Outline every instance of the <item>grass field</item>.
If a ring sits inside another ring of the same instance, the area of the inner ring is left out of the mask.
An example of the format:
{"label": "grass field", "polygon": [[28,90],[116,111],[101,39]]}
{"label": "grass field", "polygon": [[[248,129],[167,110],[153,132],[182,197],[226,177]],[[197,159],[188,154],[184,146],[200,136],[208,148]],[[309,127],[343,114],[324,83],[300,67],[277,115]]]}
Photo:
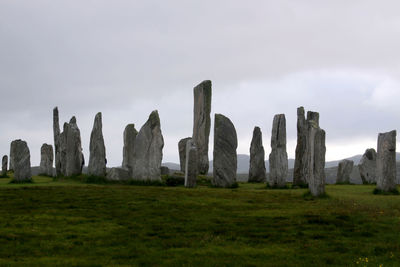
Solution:
{"label": "grass field", "polygon": [[0,179],[0,265],[101,266],[105,265],[236,266],[400,266],[400,196],[372,195],[374,186],[356,185],[327,185],[328,198],[314,199],[304,197],[305,189],[271,190],[260,184],[241,184],[235,189],[220,189],[201,186],[195,189],[187,189],[183,187],[86,184],[75,180],[54,181],[45,177],[34,177],[34,184],[9,184],[10,179]]}

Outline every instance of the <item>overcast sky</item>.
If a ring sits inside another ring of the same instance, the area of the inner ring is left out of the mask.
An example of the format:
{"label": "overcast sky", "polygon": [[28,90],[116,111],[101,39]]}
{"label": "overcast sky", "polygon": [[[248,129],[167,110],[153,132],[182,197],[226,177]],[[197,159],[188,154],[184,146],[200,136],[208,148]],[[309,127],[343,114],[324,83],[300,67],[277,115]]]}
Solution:
{"label": "overcast sky", "polygon": [[[193,87],[206,78],[213,81],[212,122],[215,113],[221,113],[229,117],[235,125],[239,140],[238,153],[248,154],[253,129],[256,125],[262,128],[266,154],[270,154],[270,135],[274,114],[286,113],[289,157],[294,158],[296,139],[296,110],[299,105],[320,113],[320,125],[327,133],[327,160],[340,159],[362,153],[369,147],[376,147],[378,133],[400,128],[400,1],[352,0],[316,1],[269,1],[203,0],[199,1],[165,0],[156,1],[82,0],[49,1],[34,0],[0,0],[0,154],[8,154],[10,141],[21,138],[27,141],[31,151],[32,165],[38,165],[40,160],[40,146],[44,143],[53,144],[52,121],[52,108],[59,106],[61,124],[75,114],[81,132],[85,157],[89,159],[89,139],[95,114],[100,110],[103,114],[103,128],[109,166],[120,166],[122,161],[122,134],[127,123],[135,123],[138,130],[144,124],[152,110],[159,110],[165,143],[163,162],[179,162],[177,144],[179,140],[192,134],[193,113]],[[210,156],[212,156],[213,127],[210,138]]]}

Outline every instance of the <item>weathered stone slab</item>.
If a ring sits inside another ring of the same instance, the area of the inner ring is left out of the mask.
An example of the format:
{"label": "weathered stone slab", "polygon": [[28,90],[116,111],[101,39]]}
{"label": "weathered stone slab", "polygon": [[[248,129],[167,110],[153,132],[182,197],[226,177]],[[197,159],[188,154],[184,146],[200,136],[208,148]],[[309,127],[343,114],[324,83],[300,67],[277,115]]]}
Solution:
{"label": "weathered stone slab", "polygon": [[12,147],[13,156],[14,160],[13,162],[14,172],[14,180],[17,182],[30,182],[32,178],[31,171],[30,152],[28,146],[26,142],[19,139],[19,140],[12,141],[15,143]]}
{"label": "weathered stone slab", "polygon": [[72,117],[70,121],[66,126],[65,139],[66,137],[66,176],[70,176],[79,175],[82,173],[82,169],[84,164],[84,160],[82,151],[80,131],[77,125],[75,117]]}
{"label": "weathered stone slab", "polygon": [[50,176],[51,178],[54,174],[53,173],[53,157],[54,159],[53,149],[52,145],[44,144],[43,144],[41,148],[41,158],[39,172],[42,175]]}
{"label": "weathered stone slab", "polygon": [[102,177],[106,177],[106,152],[103,135],[102,130],[102,116],[101,112],[96,114],[93,127],[91,134],[90,141],[90,154],[88,168],[88,174],[92,176]]}
{"label": "weathered stone slab", "polygon": [[135,128],[135,124],[128,124],[125,128],[124,133],[124,137],[123,142],[124,140],[123,153],[123,158],[122,167],[127,170],[128,170],[130,176],[132,177],[133,173],[133,169],[135,158],[134,159],[134,154],[136,138],[138,133],[136,129]]}
{"label": "weathered stone slab", "polygon": [[15,140],[11,142],[10,147],[10,156],[9,169],[10,171],[14,171],[14,154],[15,148],[14,148],[16,141],[17,140]]}
{"label": "weathered stone slab", "polygon": [[130,174],[127,169],[121,168],[111,168],[107,173],[106,178],[107,180],[114,181],[123,181],[128,180],[131,178]]}
{"label": "weathered stone slab", "polygon": [[337,176],[336,183],[340,184],[341,183],[350,183],[350,176],[352,172],[354,166],[354,162],[350,160],[343,160],[339,162]]}
{"label": "weathered stone slab", "polygon": [[301,186],[307,184],[306,174],[305,173],[304,162],[306,159],[305,154],[306,156],[307,140],[307,128],[308,130],[307,123],[305,117],[305,112],[303,107],[299,107],[297,110],[297,143],[295,155],[295,162],[293,176],[293,185]]}
{"label": "weathered stone slab", "polygon": [[309,176],[308,183],[309,189],[312,195],[317,197],[325,194],[325,153],[326,155],[325,137],[326,135],[324,130],[320,129],[316,124],[310,123],[308,130],[308,134],[309,149],[307,150],[308,160],[308,178]]}
{"label": "weathered stone slab", "polygon": [[186,155],[185,160],[186,158],[185,169],[185,187],[192,188],[196,186],[197,179],[198,173],[198,155],[197,148],[193,140],[191,139],[186,142]]}
{"label": "weathered stone slab", "polygon": [[231,187],[236,184],[237,166],[237,136],[235,128],[233,124],[230,119],[220,114],[215,114],[214,131],[214,147],[213,158],[214,156],[213,165],[213,175],[212,184],[217,187]]}
{"label": "weathered stone slab", "polygon": [[59,116],[58,107],[55,107],[53,110],[53,130],[54,142],[55,162],[56,176],[60,176],[62,175],[61,164],[60,143],[60,135]]}
{"label": "weathered stone slab", "polygon": [[390,132],[384,133],[380,133],[378,137],[377,165],[377,189],[386,192],[390,192],[396,190],[396,136],[397,134],[395,130]]}
{"label": "weathered stone slab", "polygon": [[371,148],[366,150],[358,166],[360,174],[363,184],[367,184],[376,183],[376,167],[377,169],[376,162],[377,154],[375,150],[376,149]]}
{"label": "weathered stone slab", "polygon": [[187,137],[187,138],[182,139],[178,142],[178,146],[180,161],[180,168],[181,172],[185,173],[186,155],[186,145],[188,141],[192,139],[191,137]]}
{"label": "weathered stone slab", "polygon": [[198,152],[198,161],[199,167],[198,169],[200,174],[207,174],[209,167],[208,150],[210,129],[211,125],[211,117],[210,119],[211,106],[212,84],[210,80],[206,80],[201,83],[194,88],[194,116],[193,133],[192,137],[195,142]]}
{"label": "weathered stone slab", "polygon": [[262,141],[262,135],[261,131],[259,127],[255,127],[253,131],[253,135],[250,148],[250,160],[249,175],[248,182],[266,182],[266,178],[265,157],[265,153]]}
{"label": "weathered stone slab", "polygon": [[8,165],[8,156],[6,155],[5,154],[2,158],[2,169],[1,176],[5,177],[6,175],[7,177]]}
{"label": "weathered stone slab", "polygon": [[270,187],[277,188],[285,187],[288,174],[288,158],[286,148],[286,120],[284,114],[279,114],[274,117],[272,132],[271,141],[271,146],[272,150],[269,157],[270,171],[269,179],[269,183]]}

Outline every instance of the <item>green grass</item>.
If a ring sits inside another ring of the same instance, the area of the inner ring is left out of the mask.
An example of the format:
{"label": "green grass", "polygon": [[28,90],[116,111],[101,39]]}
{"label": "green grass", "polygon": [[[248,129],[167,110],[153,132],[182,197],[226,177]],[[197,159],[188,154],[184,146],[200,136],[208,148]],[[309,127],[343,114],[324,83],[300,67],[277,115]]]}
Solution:
{"label": "green grass", "polygon": [[400,195],[373,195],[373,185],[329,185],[326,189],[328,197],[316,199],[305,197],[307,189],[267,189],[264,184],[239,184],[238,188],[224,189],[201,186],[191,190],[181,187],[124,185],[112,184],[86,184],[80,178],[55,180],[48,177],[34,177],[32,184],[9,184],[10,179],[0,179],[0,265],[99,266],[133,265],[204,266],[342,266],[400,266]]}

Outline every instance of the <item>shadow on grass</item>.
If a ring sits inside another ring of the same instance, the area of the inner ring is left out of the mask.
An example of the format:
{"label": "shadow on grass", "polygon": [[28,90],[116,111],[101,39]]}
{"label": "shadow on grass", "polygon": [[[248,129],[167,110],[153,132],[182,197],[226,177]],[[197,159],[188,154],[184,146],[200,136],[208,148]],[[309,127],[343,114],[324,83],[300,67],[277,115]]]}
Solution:
{"label": "shadow on grass", "polygon": [[373,192],[373,194],[378,195],[399,195],[399,192],[397,188],[394,189],[389,191],[384,191],[380,189],[376,188],[375,188]]}
{"label": "shadow on grass", "polygon": [[330,197],[329,195],[325,193],[319,196],[313,196],[309,190],[302,195],[303,199],[308,201],[312,200],[323,199],[329,199]]}
{"label": "shadow on grass", "polygon": [[20,180],[22,181],[13,179],[8,183],[13,184],[30,184],[34,183],[32,178],[25,180]]}

